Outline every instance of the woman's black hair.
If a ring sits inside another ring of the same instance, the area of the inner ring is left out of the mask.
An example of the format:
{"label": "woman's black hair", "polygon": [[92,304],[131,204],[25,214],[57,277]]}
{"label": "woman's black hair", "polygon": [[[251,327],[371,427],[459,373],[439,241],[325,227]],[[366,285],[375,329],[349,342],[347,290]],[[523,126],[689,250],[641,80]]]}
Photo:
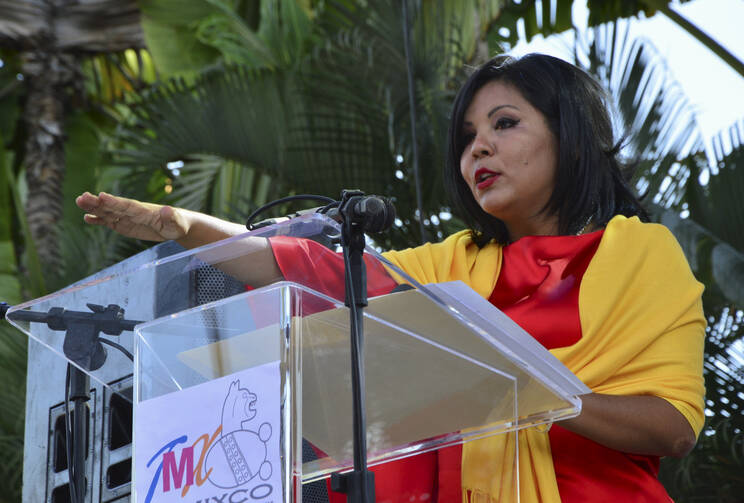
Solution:
{"label": "woman's black hair", "polygon": [[593,227],[604,227],[613,216],[620,214],[627,216],[636,215],[647,221],[647,216],[623,175],[624,166],[619,159],[620,143],[614,141],[611,119],[606,104],[606,95],[599,83],[581,69],[560,59],[540,54],[529,54],[519,58],[503,55],[497,56],[478,68],[463,85],[454,101],[448,136],[448,150],[445,168],[445,182],[455,205],[472,231],[474,241],[481,247],[494,239],[503,245],[511,241],[506,227],[502,221],[488,214],[478,205],[460,171],[460,159],[466,143],[462,129],[465,113],[477,91],[488,82],[496,80],[512,85],[536,109],[542,114],[557,143],[557,170],[553,192],[544,210],[549,214],[558,216],[559,235],[571,235],[581,231],[590,218]]}

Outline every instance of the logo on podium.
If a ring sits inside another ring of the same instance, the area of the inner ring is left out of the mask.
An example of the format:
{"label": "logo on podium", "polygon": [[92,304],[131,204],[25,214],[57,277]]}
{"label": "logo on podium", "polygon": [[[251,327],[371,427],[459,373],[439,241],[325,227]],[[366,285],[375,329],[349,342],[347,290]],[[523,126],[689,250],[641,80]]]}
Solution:
{"label": "logo on podium", "polygon": [[145,503],[158,502],[205,503],[215,501],[239,501],[244,502],[281,500],[279,469],[280,458],[278,436],[273,433],[279,430],[279,367],[277,361],[139,403],[137,413],[137,500]]}

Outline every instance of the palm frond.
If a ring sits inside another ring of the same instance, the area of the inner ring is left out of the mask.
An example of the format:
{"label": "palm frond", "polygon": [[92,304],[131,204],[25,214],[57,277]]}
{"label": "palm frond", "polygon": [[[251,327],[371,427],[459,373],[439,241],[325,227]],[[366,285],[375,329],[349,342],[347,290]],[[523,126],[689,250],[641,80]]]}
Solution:
{"label": "palm frond", "polygon": [[203,154],[189,156],[183,160],[183,165],[178,168],[179,175],[173,178],[173,191],[165,201],[177,206],[204,211],[229,220],[242,221],[254,210],[267,202],[278,198],[286,194],[287,188],[268,175],[251,166],[244,165],[231,160],[212,155]]}
{"label": "palm frond", "polygon": [[23,448],[25,408],[25,401],[26,349],[27,337],[4,322],[0,327],[0,375],[3,385],[0,389],[0,401],[3,405],[3,412],[0,416],[0,448],[4,454],[3,460],[0,464],[0,492],[7,501],[21,501],[21,483],[23,460]]}
{"label": "palm frond", "polygon": [[138,91],[156,80],[156,72],[149,52],[143,49],[131,49],[117,53],[111,53],[96,55],[81,61],[82,70],[85,76],[85,82],[89,99],[98,103],[110,104],[123,98],[124,94]]}
{"label": "palm frond", "polygon": [[193,85],[177,78],[161,85],[154,86],[147,92],[133,98],[127,105],[132,116],[115,134],[121,148],[112,152],[115,165],[133,168],[153,169],[164,168],[168,162],[179,160],[193,154],[210,154],[260,167],[273,175],[280,175],[285,149],[287,123],[291,122],[285,115],[285,106],[291,104],[293,92],[291,82],[287,82],[284,75],[274,72],[249,70],[238,66],[230,69],[212,72],[197,79]]}
{"label": "palm frond", "polygon": [[742,139],[744,128],[744,120],[734,124],[713,139],[715,162],[715,168],[702,167],[702,171],[708,170],[706,184],[693,184],[694,192],[689,198],[690,217],[737,250],[744,253],[744,236],[740,231],[744,226],[744,172],[741,168],[744,164],[744,143]]}
{"label": "palm frond", "polygon": [[[636,162],[633,180],[649,211],[672,230],[680,242],[697,277],[709,286],[707,295],[739,305],[744,305],[744,239],[738,229],[744,228],[744,203],[739,195],[744,191],[744,173],[734,167],[742,161],[742,124],[736,124],[714,139],[717,170],[710,170],[711,161],[706,155],[693,108],[669,72],[655,48],[645,40],[630,40],[626,23],[617,22],[594,29],[588,40],[578,39],[577,49],[588,62],[587,69],[603,82],[616,102],[620,118],[620,129],[628,134],[624,153]],[[709,179],[705,185],[698,183],[702,173]]]}
{"label": "palm frond", "polygon": [[710,229],[699,224],[692,218],[681,218],[676,211],[668,210],[658,206],[650,206],[651,214],[672,231],[682,247],[693,271],[698,279],[705,283],[707,287],[706,295],[717,303],[727,302],[744,307],[744,252],[739,251],[712,233]]}
{"label": "palm frond", "polygon": [[141,251],[152,244],[125,238],[102,227],[95,227],[75,225],[69,222],[63,222],[60,227],[60,246],[63,259],[60,270],[56,276],[50,290],[57,290],[89,276]]}
{"label": "palm frond", "polygon": [[[525,0],[521,2],[502,2],[502,9],[493,28],[489,33],[489,42],[492,47],[500,47],[505,46],[512,47],[519,41],[522,36],[528,41],[537,35],[547,36],[569,30],[573,27],[572,14],[572,0],[542,0],[538,9],[536,0]],[[523,31],[520,34],[520,26]]]}
{"label": "palm frond", "polygon": [[642,39],[630,39],[628,22],[617,22],[600,26],[591,31],[587,40],[577,36],[577,50],[588,62],[587,70],[599,78],[611,95],[616,105],[619,117],[618,130],[627,138],[622,152],[636,164],[633,182],[642,197],[664,207],[679,207],[692,171],[683,161],[703,151],[703,140],[696,122],[694,109],[666,66],[663,59],[650,42]]}
{"label": "palm frond", "polygon": [[[115,165],[141,171],[163,170],[169,162],[183,161],[182,175],[174,179],[174,193],[180,203],[198,209],[217,208],[211,195],[220,184],[220,173],[231,165],[247,172],[243,179],[268,175],[275,183],[264,195],[277,194],[276,186],[288,192],[308,192],[336,196],[344,188],[362,188],[367,192],[391,195],[397,199],[403,225],[396,240],[404,245],[403,237],[416,215],[410,172],[410,125],[402,33],[397,11],[390,2],[379,2],[365,9],[335,5],[334,35],[312,53],[297,71],[256,70],[243,67],[214,68],[191,83],[177,79],[153,87],[128,103],[128,118],[117,133],[112,157]],[[413,29],[416,36],[416,85],[421,137],[422,165],[426,166],[424,181],[425,205],[422,219],[440,235],[436,217],[446,204],[441,179],[449,106],[455,83],[465,75],[453,62],[462,60],[458,26],[431,25],[445,36],[433,39],[420,23]],[[268,13],[262,13],[261,26],[272,26]],[[256,199],[254,188],[245,188],[242,192]]]}
{"label": "palm frond", "polygon": [[[403,32],[398,3],[382,1],[363,9],[359,6],[341,2],[332,2],[325,16],[332,18],[335,25],[342,26],[328,42],[314,53],[304,91],[307,95],[307,126],[293,130],[295,151],[303,160],[301,164],[319,164],[333,188],[358,186],[369,192],[383,193],[394,197],[400,218],[400,225],[389,240],[382,240],[386,246],[412,245],[419,242],[417,220],[422,219],[431,234],[441,236],[443,232],[437,216],[446,204],[442,175],[449,110],[454,91],[465,77],[462,62],[465,58],[465,35],[456,20],[460,20],[445,0],[415,7],[411,15],[413,20],[415,96],[422,185],[423,209],[416,208],[412,156],[412,144],[406,61],[404,53]],[[450,12],[446,17],[431,16],[432,11]]]}
{"label": "palm frond", "polygon": [[[252,30],[245,21],[234,9],[232,2],[221,0],[207,0],[209,4],[215,7],[217,12],[199,22],[196,33],[197,39],[206,44],[217,48],[228,62],[256,68],[277,69],[280,65],[275,56],[259,35]],[[265,6],[273,2],[263,2]],[[266,23],[262,16],[262,24]]]}

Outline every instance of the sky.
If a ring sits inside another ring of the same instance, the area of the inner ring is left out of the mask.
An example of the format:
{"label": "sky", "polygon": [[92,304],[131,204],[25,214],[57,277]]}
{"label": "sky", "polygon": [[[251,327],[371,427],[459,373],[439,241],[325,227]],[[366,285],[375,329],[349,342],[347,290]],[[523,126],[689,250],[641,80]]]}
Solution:
{"label": "sky", "polygon": [[[744,120],[744,77],[733,70],[716,55],[663,14],[659,13],[650,18],[634,19],[630,24],[631,34],[645,38],[653,44],[666,61],[670,73],[680,85],[695,109],[700,130],[708,148],[714,135],[727,129],[736,122]],[[741,25],[744,18],[744,0],[694,0],[684,4],[672,6],[675,10],[704,31],[744,62],[744,30]],[[528,44],[519,42],[511,51],[518,55],[530,52],[542,52],[566,59],[572,58],[566,49],[565,34],[547,38],[537,37]],[[587,11],[585,3],[576,1],[573,8],[573,20],[579,27],[586,26]]]}

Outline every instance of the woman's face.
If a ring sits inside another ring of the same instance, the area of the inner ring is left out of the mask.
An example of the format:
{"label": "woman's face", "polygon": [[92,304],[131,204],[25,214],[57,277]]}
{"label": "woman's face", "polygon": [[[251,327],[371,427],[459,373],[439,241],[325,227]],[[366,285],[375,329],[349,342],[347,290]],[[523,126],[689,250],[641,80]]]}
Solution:
{"label": "woman's face", "polygon": [[512,241],[527,235],[557,234],[557,216],[547,215],[542,211],[552,194],[557,170],[557,142],[550,130],[543,115],[529,103],[515,87],[499,81],[491,81],[477,91],[464,116],[462,132],[465,138],[465,147],[460,158],[460,170],[476,201],[485,212],[503,221],[509,231]]}

